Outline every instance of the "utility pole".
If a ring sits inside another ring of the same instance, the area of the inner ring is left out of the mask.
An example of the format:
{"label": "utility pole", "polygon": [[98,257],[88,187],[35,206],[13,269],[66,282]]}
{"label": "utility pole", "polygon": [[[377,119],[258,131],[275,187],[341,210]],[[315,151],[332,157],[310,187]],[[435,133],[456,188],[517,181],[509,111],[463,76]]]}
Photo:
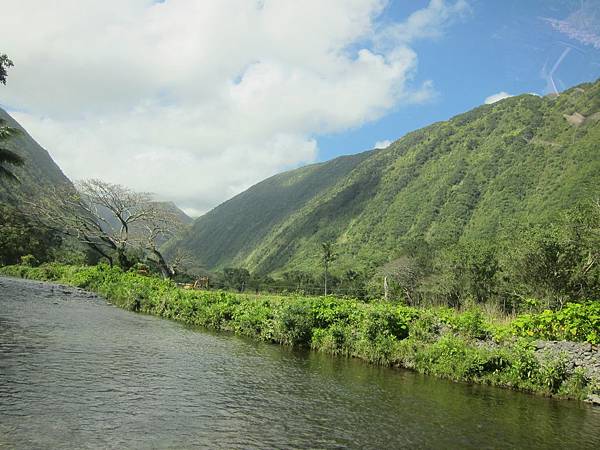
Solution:
{"label": "utility pole", "polygon": [[387,302],[388,298],[389,287],[388,285],[387,276],[384,276],[383,286],[384,290],[384,298]]}

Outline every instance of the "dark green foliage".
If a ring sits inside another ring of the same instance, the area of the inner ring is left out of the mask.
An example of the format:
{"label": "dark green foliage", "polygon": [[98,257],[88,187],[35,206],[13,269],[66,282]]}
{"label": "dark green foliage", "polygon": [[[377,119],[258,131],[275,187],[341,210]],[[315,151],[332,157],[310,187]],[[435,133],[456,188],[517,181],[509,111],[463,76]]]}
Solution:
{"label": "dark green foliage", "polygon": [[273,339],[284,344],[295,346],[307,346],[311,340],[314,323],[314,319],[309,302],[302,301],[295,301],[284,304],[274,315],[275,322]]}
{"label": "dark green foliage", "polygon": [[250,274],[247,269],[241,268],[225,268],[223,271],[223,287],[227,289],[237,290],[239,292],[243,292],[248,285],[251,278]]}
{"label": "dark green foliage", "polygon": [[21,258],[26,255],[30,255],[40,262],[46,262],[52,259],[62,242],[60,236],[56,233],[44,228],[33,222],[29,218],[16,208],[6,205],[0,204],[0,265],[16,264],[20,262]]}
{"label": "dark green foliage", "polygon": [[11,67],[13,67],[13,63],[8,57],[6,54],[0,54],[0,83],[6,85],[7,69]]}

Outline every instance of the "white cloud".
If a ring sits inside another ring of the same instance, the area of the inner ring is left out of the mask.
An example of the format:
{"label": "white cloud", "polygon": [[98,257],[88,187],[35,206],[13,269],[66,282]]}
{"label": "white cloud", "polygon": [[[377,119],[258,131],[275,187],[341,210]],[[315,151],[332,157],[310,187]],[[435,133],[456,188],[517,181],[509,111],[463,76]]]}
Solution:
{"label": "white cloud", "polygon": [[486,103],[484,104],[492,104],[498,101],[514,96],[506,92],[502,91],[501,92],[491,95],[485,98],[484,102]]}
{"label": "white cloud", "polygon": [[571,39],[575,40],[585,45],[590,45],[600,50],[600,2],[596,0],[590,1],[582,1],[579,8],[568,16],[566,19],[562,20],[550,18],[544,19],[557,31],[564,34]]}
{"label": "white cloud", "polygon": [[374,148],[377,149],[381,149],[386,148],[393,142],[389,140],[381,140],[383,141],[378,141],[374,144]]}
{"label": "white cloud", "polygon": [[416,87],[412,81],[417,67],[417,55],[409,46],[414,39],[437,37],[445,26],[468,9],[464,0],[451,3],[435,0],[400,24],[381,20],[380,15],[387,3],[382,0],[280,0],[276,1],[222,0],[207,1],[175,0],[159,3],[146,0],[116,1],[79,0],[48,2],[29,0],[4,0],[0,17],[0,48],[15,62],[0,101],[14,111],[14,115],[53,156],[71,179],[97,177],[161,195],[190,211],[203,212],[268,175],[318,158],[318,150],[314,135],[339,132],[378,118],[402,104],[427,101],[434,93],[431,81]]}

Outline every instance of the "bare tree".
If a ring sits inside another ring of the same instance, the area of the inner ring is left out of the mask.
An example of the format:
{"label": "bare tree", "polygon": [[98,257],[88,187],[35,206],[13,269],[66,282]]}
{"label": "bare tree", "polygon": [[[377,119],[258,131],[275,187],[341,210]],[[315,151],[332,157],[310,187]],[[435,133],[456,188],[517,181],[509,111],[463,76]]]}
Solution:
{"label": "bare tree", "polygon": [[135,192],[123,186],[109,183],[96,179],[79,181],[76,187],[82,202],[94,219],[99,223],[103,236],[112,243],[111,247],[116,250],[119,263],[123,268],[129,268],[131,264],[126,254],[126,250],[130,245],[143,240],[137,235],[146,223],[154,219],[156,214],[156,209],[153,204],[151,194]]}
{"label": "bare tree", "polygon": [[180,267],[186,264],[190,261],[190,256],[184,252],[177,250],[168,262],[160,248],[162,244],[183,231],[185,225],[176,213],[168,210],[161,204],[153,202],[145,204],[147,214],[144,220],[138,224],[136,223],[133,230],[133,239],[141,247],[150,254],[149,258],[157,265],[164,278],[172,278]]}
{"label": "bare tree", "polygon": [[34,200],[28,202],[28,212],[32,218],[47,228],[73,238],[86,245],[108,260],[109,264],[113,266],[113,256],[117,251],[117,244],[112,236],[103,229],[101,225],[102,221],[96,216],[96,208],[79,193],[69,185],[64,185],[57,187],[51,187],[46,191],[38,194]]}
{"label": "bare tree", "polygon": [[77,239],[107,259],[109,264],[113,264],[115,255],[120,266],[127,270],[133,265],[126,252],[131,249],[140,249],[156,263],[164,276],[171,278],[175,272],[174,265],[169,265],[160,250],[160,245],[180,231],[184,226],[179,217],[154,201],[151,194],[135,192],[125,187],[95,179],[78,182],[75,189],[67,185],[53,189],[29,203],[34,216],[47,227]]}
{"label": "bare tree", "polygon": [[386,263],[379,271],[384,281],[384,297],[387,301],[390,288],[389,283],[392,282],[392,287],[400,290],[409,304],[415,304],[417,300],[415,292],[422,274],[422,270],[415,261],[411,258],[404,256]]}

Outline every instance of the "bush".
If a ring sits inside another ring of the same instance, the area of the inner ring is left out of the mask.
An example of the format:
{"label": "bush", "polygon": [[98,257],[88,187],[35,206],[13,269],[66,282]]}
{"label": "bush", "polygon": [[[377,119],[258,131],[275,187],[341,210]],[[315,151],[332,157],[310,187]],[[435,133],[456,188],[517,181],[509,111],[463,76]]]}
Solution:
{"label": "bush", "polygon": [[307,346],[311,343],[312,329],[315,323],[310,305],[304,302],[292,302],[294,303],[284,304],[281,308],[277,310],[274,316],[274,339],[281,343],[293,346]]}
{"label": "bush", "polygon": [[449,326],[454,332],[467,339],[484,339],[490,336],[489,326],[486,322],[482,313],[479,309],[473,308],[460,314],[455,311],[441,308],[440,313],[441,320]]}
{"label": "bush", "polygon": [[30,254],[22,256],[21,256],[20,260],[20,264],[24,266],[32,267],[36,266],[40,263],[39,262],[36,257]]}
{"label": "bush", "polygon": [[565,307],[559,311],[546,310],[538,314],[528,314],[520,316],[512,323],[512,331],[515,335],[548,340],[568,340],[600,344],[600,302],[594,301],[583,303],[567,303]]}
{"label": "bush", "polygon": [[430,311],[421,314],[420,317],[412,322],[409,327],[409,336],[413,339],[425,342],[434,342],[439,336],[441,329],[441,325],[438,317]]}
{"label": "bush", "polygon": [[354,347],[353,335],[351,327],[337,323],[326,329],[318,328],[313,330],[311,345],[312,349],[335,355],[339,355],[350,356]]}

